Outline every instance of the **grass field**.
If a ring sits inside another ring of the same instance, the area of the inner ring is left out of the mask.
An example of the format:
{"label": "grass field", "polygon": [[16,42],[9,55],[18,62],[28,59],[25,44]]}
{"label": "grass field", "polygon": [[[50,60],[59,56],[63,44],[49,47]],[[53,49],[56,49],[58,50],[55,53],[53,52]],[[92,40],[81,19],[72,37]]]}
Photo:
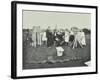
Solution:
{"label": "grass field", "polygon": [[[91,57],[90,52],[91,54],[90,45],[91,45],[90,42],[90,35],[86,35],[86,41],[87,45],[83,48],[77,47],[79,48],[73,49],[71,47],[67,46],[62,46],[64,49],[64,55],[61,57],[57,57],[56,54],[56,50],[55,46],[50,47],[52,48],[48,48],[45,46],[41,46],[43,47],[38,46],[35,48],[27,44],[27,46],[23,48],[23,69],[27,69],[46,68],[62,67],[75,67],[84,66],[88,66],[84,64],[84,62],[89,61]],[[48,57],[51,57],[49,61]]]}

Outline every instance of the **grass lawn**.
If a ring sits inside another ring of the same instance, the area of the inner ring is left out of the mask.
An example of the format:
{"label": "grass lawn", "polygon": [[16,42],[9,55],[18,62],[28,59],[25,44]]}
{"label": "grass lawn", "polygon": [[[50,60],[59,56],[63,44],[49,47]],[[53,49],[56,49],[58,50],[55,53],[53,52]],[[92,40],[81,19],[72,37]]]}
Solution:
{"label": "grass lawn", "polygon": [[[43,47],[38,46],[35,48],[31,46],[27,45],[27,46],[23,48],[23,57],[24,55],[23,60],[23,69],[32,69],[36,68],[34,69],[39,68],[47,68],[62,67],[71,67],[88,66],[84,64],[84,62],[89,61],[91,56],[90,53],[91,53],[90,50],[91,52],[90,47],[90,35],[87,35],[86,37],[86,41],[87,45],[83,48],[77,47],[79,48],[72,49],[71,47],[67,46],[62,46],[64,49],[64,55],[61,57],[57,57],[56,54],[56,47],[54,46],[50,47],[52,48],[48,48],[45,46],[41,46]],[[49,59],[48,61],[48,57],[51,57],[50,61]]]}

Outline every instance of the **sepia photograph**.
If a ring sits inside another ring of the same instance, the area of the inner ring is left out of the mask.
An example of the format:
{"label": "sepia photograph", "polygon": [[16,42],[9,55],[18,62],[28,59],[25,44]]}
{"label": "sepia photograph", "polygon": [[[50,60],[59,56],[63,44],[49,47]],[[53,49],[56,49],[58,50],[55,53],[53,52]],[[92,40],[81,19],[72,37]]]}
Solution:
{"label": "sepia photograph", "polygon": [[97,6],[80,5],[60,4],[49,3],[29,2],[14,1],[13,0],[11,8],[12,14],[11,20],[12,18],[12,41],[11,66],[11,76],[13,79],[24,78],[47,77],[54,76],[80,75],[83,74],[96,74],[97,72]]}

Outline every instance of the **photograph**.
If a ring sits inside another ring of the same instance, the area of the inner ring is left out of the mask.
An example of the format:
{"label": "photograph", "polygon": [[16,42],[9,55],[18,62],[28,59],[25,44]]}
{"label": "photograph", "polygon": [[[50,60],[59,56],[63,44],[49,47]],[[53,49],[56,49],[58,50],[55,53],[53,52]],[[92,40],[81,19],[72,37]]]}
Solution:
{"label": "photograph", "polygon": [[91,65],[91,48],[90,50],[91,44],[91,14],[87,13],[83,13],[59,12],[53,12],[39,11],[35,11],[23,10],[22,14],[23,18],[23,24],[22,28],[23,30],[23,69],[27,69],[42,68],[47,68],[66,67],[74,67],[83,66],[87,66],[87,67]]}
{"label": "photograph", "polygon": [[97,21],[98,14],[97,16],[97,6],[82,5],[64,4],[50,3],[32,2],[16,1],[12,1],[11,6],[11,28],[12,34],[11,32],[12,39],[11,37],[12,42],[11,45],[12,49],[11,54],[11,76],[13,79],[28,78],[44,77],[61,76],[75,75],[90,74],[97,74]]}

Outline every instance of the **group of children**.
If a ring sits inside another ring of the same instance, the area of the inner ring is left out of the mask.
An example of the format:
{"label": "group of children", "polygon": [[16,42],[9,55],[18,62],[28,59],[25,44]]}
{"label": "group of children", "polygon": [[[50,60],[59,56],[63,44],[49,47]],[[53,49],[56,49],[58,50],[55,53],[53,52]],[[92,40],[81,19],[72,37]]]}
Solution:
{"label": "group of children", "polygon": [[72,47],[73,49],[79,45],[80,45],[81,48],[86,45],[85,37],[85,33],[81,30],[75,27],[71,28],[71,30],[65,29],[66,30],[62,29],[56,29],[56,28],[52,30],[50,27],[50,25],[46,30],[42,30],[41,31],[40,26],[37,26],[33,27],[31,34],[32,32],[32,46],[36,47],[38,44],[40,46],[45,45],[50,48],[50,47],[54,46],[58,47],[59,46],[68,45]]}
{"label": "group of children", "polygon": [[[36,48],[38,46],[44,46],[42,45],[49,47],[47,48],[52,48],[50,47],[55,46],[57,52],[57,56],[62,56],[64,51],[63,47],[61,46],[68,46],[72,48],[73,49],[77,48],[79,45],[82,49],[85,45],[86,47],[86,42],[85,33],[81,30],[76,27],[72,27],[70,30],[66,29],[60,29],[54,28],[56,29],[51,29],[50,25],[47,29],[44,30],[43,28],[41,31],[40,26],[34,26],[32,30],[29,31],[29,30],[25,32],[29,32],[27,33],[26,38],[24,34],[24,40],[23,38],[24,42],[24,48],[27,44],[32,46]],[[27,43],[28,42],[30,43]]]}

